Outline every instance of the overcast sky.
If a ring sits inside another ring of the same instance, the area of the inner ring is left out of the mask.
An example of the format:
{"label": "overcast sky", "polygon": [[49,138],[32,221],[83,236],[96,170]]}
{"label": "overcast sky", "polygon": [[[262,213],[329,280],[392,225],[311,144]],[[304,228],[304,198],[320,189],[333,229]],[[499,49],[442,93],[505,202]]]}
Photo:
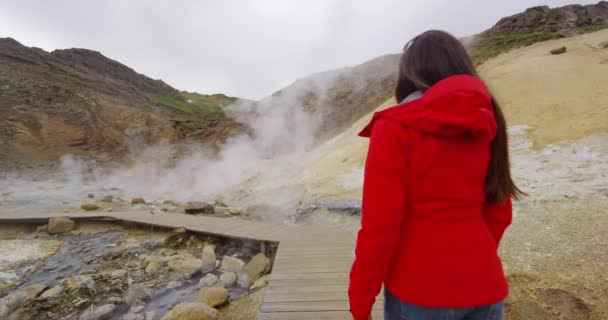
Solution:
{"label": "overcast sky", "polygon": [[499,18],[519,12],[530,6],[543,5],[558,6],[575,2],[584,4],[598,2],[579,0],[461,0],[457,1],[443,0],[215,0],[132,1],[118,0],[87,1],[74,0],[0,0],[0,37],[12,37],[28,46],[37,46],[49,51],[54,49],[78,47],[96,50],[153,78],[162,79],[178,89],[210,93],[220,92],[240,97],[257,99],[270,94],[299,78],[315,72],[357,64],[383,54],[399,52],[406,40],[427,29],[444,29],[458,36],[475,34],[492,26]]}

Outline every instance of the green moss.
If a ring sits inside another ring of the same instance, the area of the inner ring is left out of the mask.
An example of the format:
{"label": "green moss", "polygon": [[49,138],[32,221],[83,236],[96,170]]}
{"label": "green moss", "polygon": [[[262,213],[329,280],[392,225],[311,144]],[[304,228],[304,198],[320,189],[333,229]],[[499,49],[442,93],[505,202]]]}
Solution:
{"label": "green moss", "polygon": [[589,26],[579,27],[578,30],[579,33],[589,33],[597,31],[604,29],[608,29],[608,23],[604,22],[602,23],[597,23]]}
{"label": "green moss", "polygon": [[533,32],[531,33],[484,37],[474,46],[471,53],[475,64],[480,64],[489,59],[512,49],[522,47],[529,46],[535,43],[558,38],[561,36],[557,33],[541,32]]}
{"label": "green moss", "polygon": [[223,111],[220,106],[220,105],[202,101],[195,101],[187,97],[188,96],[184,97],[189,101],[183,101],[176,99],[172,97],[161,95],[153,95],[149,97],[153,102],[169,107],[188,113],[202,117],[207,117],[220,116],[220,117],[224,115]]}

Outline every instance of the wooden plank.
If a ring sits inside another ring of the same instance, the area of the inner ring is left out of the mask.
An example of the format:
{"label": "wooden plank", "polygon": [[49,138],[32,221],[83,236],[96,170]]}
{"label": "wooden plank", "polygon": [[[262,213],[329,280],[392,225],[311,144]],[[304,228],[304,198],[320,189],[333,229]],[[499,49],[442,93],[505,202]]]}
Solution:
{"label": "wooden plank", "polygon": [[[348,301],[304,301],[300,302],[276,302],[264,303],[261,308],[261,312],[283,312],[306,311],[348,311],[350,308]],[[381,311],[382,307],[380,304],[376,304],[372,307]]]}
{"label": "wooden plank", "polygon": [[274,286],[270,282],[266,292],[267,294],[276,293],[305,293],[328,292],[342,292],[346,293],[348,289],[348,285],[341,284],[333,285],[320,285],[300,286],[286,287],[282,286],[280,287]]}
{"label": "wooden plank", "polygon": [[336,272],[314,273],[301,272],[297,273],[287,273],[275,272],[273,271],[270,275],[270,281],[285,279],[339,279],[337,278],[348,279],[350,274],[347,272]]}
{"label": "wooden plank", "polygon": [[[352,320],[352,316],[349,311],[314,311],[310,312],[282,312],[260,313],[257,318],[259,320]],[[380,310],[375,310],[371,313],[374,320],[379,320],[383,319],[383,312]]]}
{"label": "wooden plank", "polygon": [[[314,294],[306,293],[266,293],[264,297],[264,303],[277,302],[305,301],[348,301],[348,296],[346,292],[319,292]],[[384,299],[383,295],[379,295],[376,299],[378,301],[383,301]]]}

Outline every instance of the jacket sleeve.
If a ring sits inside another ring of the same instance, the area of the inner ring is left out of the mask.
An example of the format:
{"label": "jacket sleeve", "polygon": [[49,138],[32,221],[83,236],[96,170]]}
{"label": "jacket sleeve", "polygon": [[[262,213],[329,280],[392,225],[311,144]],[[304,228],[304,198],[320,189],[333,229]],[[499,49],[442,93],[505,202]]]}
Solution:
{"label": "jacket sleeve", "polygon": [[507,196],[506,201],[502,204],[496,204],[494,203],[485,205],[483,211],[483,217],[491,233],[495,239],[497,244],[498,245],[506,229],[512,222],[512,203],[511,196]]}
{"label": "jacket sleeve", "polygon": [[369,316],[376,297],[380,290],[398,245],[401,224],[405,211],[405,200],[406,163],[404,149],[405,141],[404,137],[407,133],[400,124],[387,120],[378,120],[372,130],[364,175],[361,228],[358,235],[355,253],[356,257],[350,275],[349,296],[351,312],[355,319],[367,320]]}

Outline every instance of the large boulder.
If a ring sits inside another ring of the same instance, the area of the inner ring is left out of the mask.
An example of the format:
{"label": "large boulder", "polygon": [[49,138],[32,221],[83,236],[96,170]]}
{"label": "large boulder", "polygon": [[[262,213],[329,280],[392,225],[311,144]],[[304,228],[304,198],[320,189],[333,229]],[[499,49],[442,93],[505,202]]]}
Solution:
{"label": "large boulder", "polygon": [[168,261],[168,265],[172,270],[186,273],[193,274],[197,272],[201,269],[201,264],[202,266],[201,260],[196,258],[196,257],[189,253],[184,252],[177,255],[170,257]]}
{"label": "large boulder", "polygon": [[237,275],[233,272],[225,272],[227,273],[223,273],[220,277],[220,281],[224,283],[226,287],[233,287],[237,280]]}
{"label": "large boulder", "polygon": [[239,273],[242,269],[245,264],[243,261],[237,258],[228,256],[224,256],[221,262],[220,267],[220,271],[225,272],[230,272]]}
{"label": "large boulder", "polygon": [[48,234],[57,234],[71,231],[75,229],[75,222],[72,220],[66,217],[53,217],[49,219],[47,230]]}
{"label": "large boulder", "polygon": [[202,265],[201,269],[203,272],[207,272],[213,270],[215,267],[216,259],[216,255],[213,247],[208,245],[206,245],[203,249],[202,255],[201,258]]}
{"label": "large boulder", "polygon": [[224,288],[220,287],[202,287],[197,298],[197,301],[205,304],[211,307],[215,307],[223,304],[228,301],[230,295],[228,290]]}
{"label": "large boulder", "polygon": [[212,308],[207,305],[203,303],[180,303],[174,307],[171,311],[161,318],[161,320],[213,320],[217,319],[217,310]]}
{"label": "large boulder", "polygon": [[260,253],[253,257],[251,261],[244,266],[242,270],[238,275],[238,283],[243,287],[248,288],[257,280],[270,271],[270,259],[263,254]]}

